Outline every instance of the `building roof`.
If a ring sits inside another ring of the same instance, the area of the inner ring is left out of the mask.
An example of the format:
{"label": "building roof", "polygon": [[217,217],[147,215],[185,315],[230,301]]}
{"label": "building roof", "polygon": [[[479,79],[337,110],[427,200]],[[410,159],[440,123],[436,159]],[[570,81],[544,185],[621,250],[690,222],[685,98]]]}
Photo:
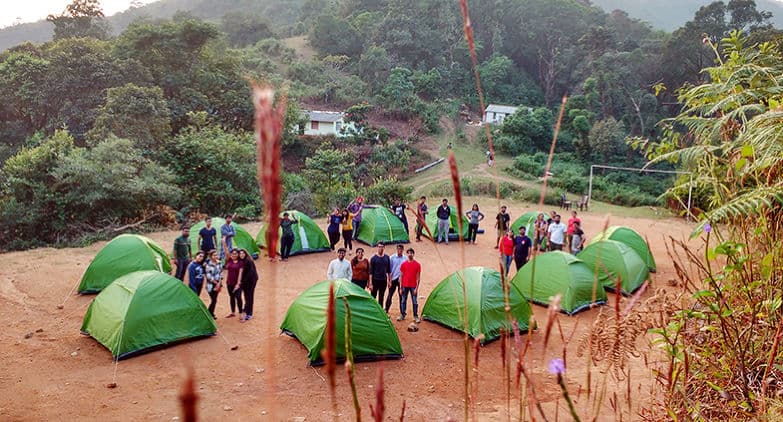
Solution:
{"label": "building roof", "polygon": [[309,121],[328,122],[335,122],[339,120],[343,117],[343,112],[323,111],[310,111],[305,113]]}
{"label": "building roof", "polygon": [[515,113],[519,108],[514,106],[491,104],[486,107],[485,112],[492,112],[506,114],[511,114]]}

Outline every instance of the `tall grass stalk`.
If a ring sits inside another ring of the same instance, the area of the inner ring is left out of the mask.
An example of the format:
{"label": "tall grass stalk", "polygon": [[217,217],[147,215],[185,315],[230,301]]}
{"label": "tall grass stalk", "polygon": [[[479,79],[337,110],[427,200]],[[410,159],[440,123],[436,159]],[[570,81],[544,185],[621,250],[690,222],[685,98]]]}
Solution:
{"label": "tall grass stalk", "polygon": [[346,362],[345,365],[346,371],[351,389],[354,408],[357,422],[361,422],[361,409],[358,398],[355,379],[354,358],[352,351],[352,323],[351,318],[352,316],[350,307],[346,297],[342,297],[343,304],[345,308],[345,326],[344,330]]}

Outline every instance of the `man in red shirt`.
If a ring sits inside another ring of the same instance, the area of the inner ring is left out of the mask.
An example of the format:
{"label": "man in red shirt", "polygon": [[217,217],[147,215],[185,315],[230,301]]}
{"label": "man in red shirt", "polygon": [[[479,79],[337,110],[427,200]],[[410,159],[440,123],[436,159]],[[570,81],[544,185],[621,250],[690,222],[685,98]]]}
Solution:
{"label": "man in red shirt", "polygon": [[574,228],[574,223],[580,223],[581,225],[581,220],[577,216],[577,212],[572,210],[572,216],[568,219],[567,224],[567,231],[566,231],[569,248],[571,248],[572,244],[572,240],[574,232],[575,226]]}
{"label": "man in red shirt", "polygon": [[417,295],[421,277],[421,265],[414,258],[415,252],[411,247],[407,251],[407,260],[401,264],[400,270],[401,274],[401,287],[400,310],[401,314],[396,321],[402,321],[406,318],[407,298],[410,292],[412,302],[414,319],[415,323],[419,323]]}

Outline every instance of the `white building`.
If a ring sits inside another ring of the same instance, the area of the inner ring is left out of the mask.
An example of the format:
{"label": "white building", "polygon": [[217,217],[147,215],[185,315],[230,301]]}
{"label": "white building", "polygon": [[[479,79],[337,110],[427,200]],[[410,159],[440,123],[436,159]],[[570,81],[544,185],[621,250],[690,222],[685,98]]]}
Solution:
{"label": "white building", "polygon": [[502,123],[504,119],[517,111],[520,108],[518,107],[503,105],[491,104],[486,107],[483,122],[489,124],[498,124]]}
{"label": "white building", "polygon": [[[331,135],[338,137],[343,137],[347,135],[342,130],[346,125],[344,121],[344,114],[341,112],[325,111],[310,111],[305,113],[305,118],[307,122],[304,129],[304,135],[318,136]],[[353,123],[347,124],[353,128]]]}

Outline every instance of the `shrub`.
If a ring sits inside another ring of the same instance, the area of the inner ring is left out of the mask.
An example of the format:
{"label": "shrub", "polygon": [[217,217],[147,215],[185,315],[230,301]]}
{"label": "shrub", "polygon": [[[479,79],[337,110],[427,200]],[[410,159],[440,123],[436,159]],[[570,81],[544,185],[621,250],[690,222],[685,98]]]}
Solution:
{"label": "shrub", "polygon": [[[540,197],[541,193],[539,189],[531,188],[526,188],[517,192],[513,195],[513,199],[532,203],[536,204],[540,201]],[[544,205],[560,205],[560,194],[554,191],[555,190],[548,189],[545,196],[544,201]]]}
{"label": "shrub", "polygon": [[364,193],[367,203],[388,206],[396,199],[406,202],[408,201],[413,191],[412,187],[408,186],[401,182],[395,177],[379,177],[374,180],[373,184],[367,187]]}
{"label": "shrub", "polygon": [[24,149],[6,162],[3,168],[7,180],[0,204],[0,235],[10,241],[5,246],[14,249],[34,246],[44,243],[68,243],[89,233],[101,232],[107,226],[115,226],[143,218],[151,218],[163,204],[170,205],[178,202],[181,192],[175,184],[175,177],[169,170],[143,156],[131,141],[111,138],[99,143],[92,149],[75,147],[71,136],[67,132],[59,131],[38,146]]}
{"label": "shrub", "polygon": [[261,205],[256,175],[256,159],[255,142],[251,134],[234,134],[217,127],[206,127],[197,129],[188,128],[166,143],[166,149],[162,154],[162,160],[176,175],[178,185],[182,187],[184,193],[182,206],[195,207],[209,214],[223,214],[233,212],[239,208],[251,205],[259,209]]}

